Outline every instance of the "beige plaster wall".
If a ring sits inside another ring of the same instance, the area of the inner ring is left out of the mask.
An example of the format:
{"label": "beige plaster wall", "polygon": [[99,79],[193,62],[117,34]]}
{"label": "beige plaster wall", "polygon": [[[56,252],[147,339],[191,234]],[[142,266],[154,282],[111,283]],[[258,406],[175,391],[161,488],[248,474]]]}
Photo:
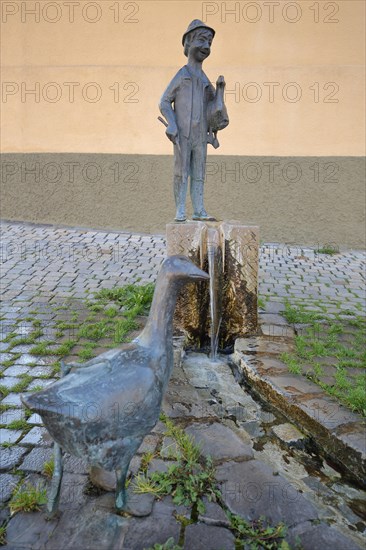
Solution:
{"label": "beige plaster wall", "polygon": [[[222,147],[211,155],[355,156],[364,154],[364,2],[357,0],[330,2],[287,1],[269,2],[221,2],[140,0],[135,2],[100,0],[93,3],[81,0],[75,5],[74,22],[66,2],[55,1],[2,2],[2,128],[1,147],[4,152],[75,152],[167,155],[173,151],[158,120],[157,102],[167,83],[186,59],[182,53],[181,36],[192,18],[203,18],[217,30],[211,54],[204,67],[212,82],[223,73],[227,82],[227,102],[231,123],[221,138]],[[39,4],[39,16],[26,13]],[[226,12],[234,7],[237,11],[231,15]],[[36,96],[25,92],[36,89]],[[270,97],[271,86],[275,96]]]}

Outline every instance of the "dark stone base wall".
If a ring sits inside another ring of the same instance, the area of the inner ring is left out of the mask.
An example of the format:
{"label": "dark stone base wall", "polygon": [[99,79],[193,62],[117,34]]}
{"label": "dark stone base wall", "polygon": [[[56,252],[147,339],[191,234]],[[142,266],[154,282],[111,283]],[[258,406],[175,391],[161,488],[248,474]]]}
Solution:
{"label": "dark stone base wall", "polygon": [[[365,223],[364,219],[365,199],[365,162],[363,157],[260,157],[212,155],[208,157],[205,202],[207,210],[220,219],[237,220],[246,224],[260,225],[260,239],[269,242],[282,242],[318,246],[328,244],[358,248],[365,247]],[[2,156],[1,217],[8,220],[153,233],[165,233],[165,226],[174,218],[174,204],[172,188],[173,156],[54,153],[32,154],[9,153]],[[188,214],[192,213],[188,200]]]}

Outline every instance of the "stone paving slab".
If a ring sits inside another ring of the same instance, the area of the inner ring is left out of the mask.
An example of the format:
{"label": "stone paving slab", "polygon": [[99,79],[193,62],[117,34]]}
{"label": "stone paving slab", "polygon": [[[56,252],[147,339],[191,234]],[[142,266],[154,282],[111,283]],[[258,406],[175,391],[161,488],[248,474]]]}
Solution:
{"label": "stone paving slab", "polygon": [[0,470],[9,470],[18,465],[21,461],[22,457],[26,454],[27,450],[21,447],[17,447],[13,446],[14,447],[5,448],[1,449],[0,464]]}
{"label": "stone paving slab", "polygon": [[11,495],[19,480],[19,478],[15,475],[4,473],[6,474],[0,474],[0,505],[5,502],[8,501]]}
{"label": "stone paving slab", "polygon": [[[193,439],[196,444],[200,446],[202,453],[206,456],[210,456],[216,463],[230,459],[241,461],[248,460],[253,458],[253,452],[251,446],[244,443],[231,429],[224,425],[217,423],[207,425],[201,423],[199,424],[192,424],[185,430]],[[220,445],[217,445],[217,441],[220,441]]]}
{"label": "stone paving slab", "polygon": [[306,522],[289,530],[288,543],[295,546],[297,541],[300,540],[304,548],[310,548],[313,550],[322,550],[326,549],[339,550],[357,550],[358,547],[352,541],[340,534],[333,528],[327,525],[314,525],[310,522]]}
{"label": "stone paving slab", "polygon": [[206,550],[210,547],[210,550],[235,550],[235,537],[229,530],[221,527],[202,525],[189,525],[186,530],[184,550]]}
{"label": "stone paving slab", "polygon": [[274,476],[273,470],[261,461],[251,460],[247,462],[228,462],[217,468],[217,478],[221,485],[222,492],[225,503],[232,512],[251,520],[257,519],[262,516],[268,518],[270,522],[279,523],[286,517],[286,523],[289,527],[306,521],[318,519],[318,514],[315,507],[304,497],[299,493],[293,485],[289,483],[280,475]]}

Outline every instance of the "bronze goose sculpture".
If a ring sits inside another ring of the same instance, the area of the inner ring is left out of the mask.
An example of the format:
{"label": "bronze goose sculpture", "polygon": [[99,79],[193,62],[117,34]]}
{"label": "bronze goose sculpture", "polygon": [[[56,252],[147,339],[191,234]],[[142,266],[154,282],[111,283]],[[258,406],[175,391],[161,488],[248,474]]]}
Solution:
{"label": "bronze goose sculpture", "polygon": [[[55,481],[60,484],[62,475],[61,448],[73,455],[86,459],[92,465],[116,472],[117,483],[115,505],[120,512],[126,504],[125,482],[130,462],[145,437],[158,421],[162,401],[173,367],[173,316],[177,297],[181,287],[190,282],[206,280],[210,277],[184,256],[171,256],[164,261],[158,276],[148,321],[140,336],[132,343],[104,353],[82,365],[68,365],[69,374],[38,393],[23,395],[22,400],[26,407],[36,412],[41,416],[45,426],[55,441]],[[58,503],[59,485],[50,497],[47,510],[53,514]]]}

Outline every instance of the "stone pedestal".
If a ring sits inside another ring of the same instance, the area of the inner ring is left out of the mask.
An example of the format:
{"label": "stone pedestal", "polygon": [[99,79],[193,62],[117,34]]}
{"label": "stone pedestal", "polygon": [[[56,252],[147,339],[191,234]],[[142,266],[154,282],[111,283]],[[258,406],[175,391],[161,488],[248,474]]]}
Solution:
{"label": "stone pedestal", "polygon": [[[210,317],[209,302],[209,291],[208,283],[204,282],[187,284],[178,297],[174,320],[175,328],[180,332],[184,332],[187,338],[188,344],[196,349],[208,346],[208,321]],[[207,243],[207,224],[200,222],[187,222],[183,224],[175,223],[167,224],[167,255],[183,255],[187,257],[204,271],[208,272]]]}
{"label": "stone pedestal", "polygon": [[[257,330],[257,296],[259,245],[259,227],[244,225],[238,222],[190,222],[182,224],[173,223],[167,225],[167,255],[183,254],[188,257],[202,269],[209,272],[209,263],[215,263],[215,271],[213,281],[213,290],[218,299],[219,332],[218,341],[220,350],[230,349],[239,336],[255,334]],[[200,349],[209,347],[211,340],[210,294],[208,282],[186,286],[178,299],[175,317],[175,327],[185,333],[190,346]]]}

